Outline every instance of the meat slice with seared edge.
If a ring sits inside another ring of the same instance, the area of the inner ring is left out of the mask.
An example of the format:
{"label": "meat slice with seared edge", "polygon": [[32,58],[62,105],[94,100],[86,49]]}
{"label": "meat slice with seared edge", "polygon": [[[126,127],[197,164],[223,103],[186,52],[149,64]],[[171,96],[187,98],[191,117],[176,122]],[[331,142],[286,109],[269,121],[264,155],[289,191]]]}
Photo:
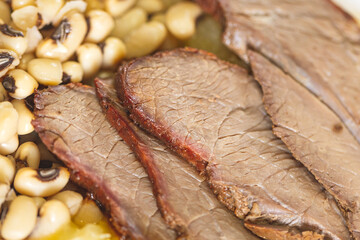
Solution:
{"label": "meat slice with seared edge", "polygon": [[240,218],[245,220],[245,226],[259,236],[268,239],[349,239],[349,233],[335,201],[318,183],[305,167],[293,158],[283,142],[272,133],[272,124],[263,107],[261,90],[257,84],[244,69],[220,60],[210,54],[195,49],[180,49],[172,51],[159,53],[155,55],[134,60],[121,68],[116,80],[118,96],[124,105],[130,112],[132,119],[161,140],[195,166],[199,172],[205,175],[213,190],[221,201]]}
{"label": "meat slice with seared edge", "polygon": [[349,131],[344,125],[340,118],[335,114],[322,102],[280,69],[260,55],[253,52],[249,54],[252,68],[256,78],[261,85],[264,93],[264,98],[265,108],[271,117],[274,124],[274,134],[281,138],[291,151],[296,159],[303,163],[316,178],[337,200],[343,211],[348,222],[348,226],[352,232],[355,239],[360,239],[360,145]]}
{"label": "meat slice with seared edge", "polygon": [[93,88],[77,84],[54,86],[36,93],[35,98],[35,114],[36,118],[32,123],[45,145],[72,170],[73,180],[91,192],[104,206],[111,218],[111,222],[115,229],[120,235],[122,239],[158,239],[167,240],[176,238],[175,232],[168,228],[162,218],[153,195],[151,183],[146,173],[127,144],[119,137],[116,131],[110,124],[103,113]]}
{"label": "meat slice with seared edge", "polygon": [[250,49],[259,52],[308,89],[334,111],[342,120],[345,125],[360,143],[360,29],[354,20],[329,0],[197,0],[204,10],[219,17],[224,24],[225,29],[223,41],[229,48],[233,50],[244,60],[248,62],[247,50]]}
{"label": "meat slice with seared edge", "polygon": [[243,222],[227,209],[219,202],[211,191],[204,177],[199,176],[196,171],[192,166],[176,155],[157,139],[147,134],[137,127],[129,120],[124,108],[120,105],[115,89],[111,84],[102,80],[95,80],[96,91],[104,111],[110,123],[117,129],[119,134],[129,145],[145,167],[154,186],[155,195],[158,201],[158,205],[168,223],[172,228],[176,229],[181,237],[185,239],[202,240],[216,240],[220,239],[233,240],[243,239],[250,240],[260,239],[244,228]]}

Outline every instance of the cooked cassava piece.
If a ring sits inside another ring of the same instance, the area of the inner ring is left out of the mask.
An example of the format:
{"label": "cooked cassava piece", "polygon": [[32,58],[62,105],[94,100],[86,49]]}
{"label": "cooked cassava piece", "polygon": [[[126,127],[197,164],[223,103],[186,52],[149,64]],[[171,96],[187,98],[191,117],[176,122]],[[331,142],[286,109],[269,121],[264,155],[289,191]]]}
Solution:
{"label": "cooked cassava piece", "polygon": [[338,116],[334,113],[322,102],[280,69],[258,54],[252,53],[250,56],[251,64],[256,78],[263,87],[265,107],[273,121],[274,125],[274,133],[283,140],[296,159],[303,163],[314,175],[319,182],[336,198],[343,211],[348,222],[349,227],[356,239],[360,239],[360,191],[358,187],[360,184],[360,145],[352,135]]}
{"label": "cooked cassava piece", "polygon": [[216,198],[211,191],[204,177],[199,176],[194,168],[172,152],[163,144],[153,137],[146,134],[132,123],[128,118],[116,95],[115,88],[103,81],[95,80],[97,94],[104,111],[111,124],[117,129],[119,134],[129,145],[145,167],[154,186],[154,192],[163,215],[170,226],[178,231],[179,235],[187,239],[200,240],[220,239],[235,240],[241,239],[254,240],[259,238],[256,237],[243,227],[243,223],[231,212],[222,205]]}
{"label": "cooked cassava piece", "polygon": [[167,227],[161,216],[152,193],[152,188],[146,173],[128,146],[118,135],[115,129],[107,122],[92,88],[80,85],[72,84],[64,86],[65,85],[54,86],[37,93],[35,97],[36,108],[35,113],[36,118],[33,122],[35,129],[46,146],[63,161],[73,172],[73,180],[94,194],[96,198],[102,203],[110,215],[113,226],[118,233],[125,238],[138,239],[162,239],[166,240],[175,238],[175,233]]}
{"label": "cooked cassava piece", "polygon": [[202,173],[206,175],[212,188],[220,200],[240,218],[245,219],[246,226],[259,236],[269,239],[320,239],[324,238],[337,239],[349,239],[349,233],[334,200],[301,164],[292,158],[286,147],[272,132],[271,121],[263,108],[261,91],[256,82],[240,67],[229,64],[201,51],[189,49],[180,49],[134,60],[122,67],[117,79],[118,95],[130,112],[133,119],[143,127],[156,136],[191,163]]}
{"label": "cooked cassava piece", "polygon": [[268,58],[288,74],[307,88],[327,105],[341,118],[345,125],[360,143],[360,30],[357,24],[350,16],[343,12],[328,0],[309,1],[305,0],[295,0],[289,1],[277,0],[196,0],[206,11],[216,15],[223,20],[225,26],[224,43],[246,61],[248,61],[247,50],[254,49]]}

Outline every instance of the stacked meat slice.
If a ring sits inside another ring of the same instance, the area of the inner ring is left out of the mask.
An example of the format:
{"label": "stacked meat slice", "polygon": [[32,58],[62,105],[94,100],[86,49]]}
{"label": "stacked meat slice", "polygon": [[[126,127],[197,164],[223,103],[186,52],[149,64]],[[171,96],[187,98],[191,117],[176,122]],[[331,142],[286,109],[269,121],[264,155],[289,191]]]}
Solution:
{"label": "stacked meat slice", "polygon": [[167,227],[160,214],[153,197],[151,184],[145,171],[135,157],[132,151],[107,121],[96,98],[95,91],[89,87],[70,84],[72,85],[52,87],[37,94],[35,98],[36,106],[36,119],[33,123],[42,140],[50,150],[54,153],[68,166],[73,170],[73,180],[92,192],[108,211],[115,229],[124,239],[161,239],[166,240],[175,238],[175,233]]}
{"label": "stacked meat slice", "polygon": [[246,61],[249,61],[247,50],[252,49],[259,52],[266,57],[307,88],[337,114],[356,138],[360,142],[360,86],[359,82],[360,68],[360,29],[352,18],[333,4],[328,0],[318,0],[314,1],[302,0],[295,0],[291,1],[281,0],[197,0],[205,10],[220,17],[225,24],[224,43]]}
{"label": "stacked meat slice", "polygon": [[271,63],[260,55],[253,53],[249,55],[256,78],[261,83],[264,93],[264,100],[266,109],[275,124],[274,129],[274,134],[281,138],[292,152],[295,158],[302,162],[338,201],[348,221],[348,225],[353,234],[356,239],[360,239],[360,165],[360,145],[338,117],[317,98]]}

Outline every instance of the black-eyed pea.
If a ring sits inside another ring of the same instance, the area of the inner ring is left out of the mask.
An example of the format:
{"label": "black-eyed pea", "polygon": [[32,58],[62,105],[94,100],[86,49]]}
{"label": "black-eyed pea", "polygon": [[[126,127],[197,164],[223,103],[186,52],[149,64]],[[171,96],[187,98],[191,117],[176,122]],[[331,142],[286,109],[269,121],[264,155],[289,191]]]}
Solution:
{"label": "black-eyed pea", "polygon": [[1,183],[0,184],[0,208],[2,205],[6,200],[7,194],[8,194],[10,190],[10,186],[9,184]]}
{"label": "black-eyed pea", "polygon": [[62,64],[63,74],[63,83],[76,82],[81,82],[83,78],[83,70],[80,64],[81,63],[79,63],[75,61],[67,61]]}
{"label": "black-eyed pea", "polygon": [[4,76],[7,72],[8,71],[14,68],[20,63],[18,55],[13,51],[6,49],[1,49],[0,47],[0,77]]}
{"label": "black-eyed pea", "polygon": [[24,100],[19,100],[15,99],[11,102],[18,113],[19,118],[18,119],[18,129],[17,131],[18,135],[25,135],[30,133],[34,131],[34,129],[31,123],[31,122],[34,118],[34,114],[30,111],[26,105]]}
{"label": "black-eyed pea", "polygon": [[183,40],[190,38],[195,32],[196,24],[196,19],[202,12],[201,8],[197,4],[190,2],[180,2],[170,7],[166,14],[166,24],[170,32],[177,38]]}
{"label": "black-eyed pea", "polygon": [[4,1],[0,1],[0,19],[4,20],[3,21],[2,25],[4,23],[10,23],[11,19],[11,13],[10,6]]}
{"label": "black-eyed pea", "polygon": [[98,43],[102,41],[110,34],[114,27],[114,21],[113,17],[106,12],[101,10],[92,10],[87,13],[88,32],[85,41],[89,42]]}
{"label": "black-eyed pea", "polygon": [[34,90],[38,88],[38,82],[29,74],[25,71],[21,69],[13,69],[8,72],[2,79],[2,83],[3,87],[7,90],[10,96],[16,99],[23,99],[29,96],[33,93],[34,93]]}
{"label": "black-eyed pea", "polygon": [[15,173],[15,165],[13,161],[9,158],[5,156],[1,155],[0,156],[0,182],[4,184],[10,185],[12,183]]}
{"label": "black-eyed pea", "polygon": [[45,85],[57,85],[61,83],[62,83],[63,72],[61,63],[59,60],[42,58],[35,58],[37,59],[32,59],[28,64],[28,72],[36,79],[38,83]]}
{"label": "black-eyed pea", "polygon": [[5,101],[8,99],[8,95],[6,90],[5,89],[1,83],[0,85],[0,102]]}
{"label": "black-eyed pea", "polygon": [[81,13],[85,12],[87,5],[85,1],[81,0],[75,0],[71,1],[66,1],[64,6],[60,9],[54,18],[52,22],[52,23],[54,26],[58,26],[62,20],[72,13]]}
{"label": "black-eyed pea", "polygon": [[77,213],[80,208],[82,204],[83,199],[82,195],[74,191],[68,190],[57,193],[49,199],[55,199],[60,201],[64,203],[68,208],[70,212],[71,216],[73,216]]}
{"label": "black-eyed pea", "polygon": [[28,42],[27,48],[25,52],[25,54],[35,52],[36,49],[39,44],[43,39],[43,37],[39,30],[36,26],[34,26],[32,27],[27,29],[25,36],[26,40],[27,38],[27,44]]}
{"label": "black-eyed pea", "polygon": [[88,198],[84,199],[82,204],[76,215],[73,218],[74,223],[81,227],[86,225],[87,224],[93,224],[97,223],[103,219],[103,215],[101,211],[94,201]]}
{"label": "black-eyed pea", "polygon": [[[48,39],[43,39],[37,46],[35,51],[37,57],[44,58],[57,59],[55,60],[63,61],[67,60],[69,55],[71,55],[69,49],[59,41],[51,39],[52,38],[46,38]],[[62,26],[61,24],[59,27]]]}
{"label": "black-eyed pea", "polygon": [[27,48],[27,40],[24,35],[23,32],[15,30],[15,29],[11,27],[7,24],[1,24],[0,27],[0,47],[3,48],[12,50],[17,53],[17,55],[21,56],[26,50]]}
{"label": "black-eyed pea", "polygon": [[36,49],[36,56],[43,58],[49,58],[56,59],[61,61],[65,61],[69,59],[74,53],[84,39],[87,31],[87,26],[85,18],[83,14],[76,12],[74,13],[70,13],[64,17],[52,35],[40,42]]}
{"label": "black-eyed pea", "polygon": [[25,196],[17,196],[11,203],[8,211],[1,227],[1,234],[4,239],[24,239],[29,236],[32,231],[34,230],[36,223],[38,210],[34,200],[32,198]]}
{"label": "black-eyed pea", "polygon": [[45,202],[40,209],[39,214],[40,215],[35,228],[31,234],[29,239],[40,239],[50,235],[56,232],[66,224],[68,224],[71,220],[70,212],[69,211],[65,204],[58,200],[50,200]]}
{"label": "black-eyed pea", "polygon": [[0,143],[3,143],[9,141],[17,132],[18,118],[18,114],[11,103],[7,101],[5,101],[0,103]]}
{"label": "black-eyed pea", "polygon": [[38,11],[41,16],[42,20],[42,23],[40,27],[42,27],[46,25],[51,24],[53,20],[59,11],[63,6],[64,4],[64,0],[36,0],[36,4],[38,8]]}
{"label": "black-eyed pea", "polygon": [[32,198],[35,202],[36,205],[39,210],[46,201],[43,197],[32,197]]}
{"label": "black-eyed pea", "polygon": [[79,62],[84,72],[84,77],[87,78],[94,76],[99,70],[101,66],[102,62],[103,56],[101,49],[99,46],[93,43],[85,43],[78,48],[76,52],[78,59]]}
{"label": "black-eyed pea", "polygon": [[15,135],[8,140],[8,141],[1,143],[0,144],[0,154],[4,155],[8,155],[14,153],[18,147],[19,145],[19,138],[17,134],[15,134]]}
{"label": "black-eyed pea", "polygon": [[22,56],[21,61],[20,59],[20,64],[18,66],[19,69],[23,69],[21,70],[27,71],[28,64],[30,60],[34,59],[35,57],[34,53],[30,52],[31,53],[26,53],[23,55]]}
{"label": "black-eyed pea", "polygon": [[28,28],[30,28],[37,25],[41,19],[39,17],[38,13],[38,9],[34,6],[29,5],[31,6],[26,6],[22,8],[20,8],[12,12],[11,17],[16,27],[24,31]]}
{"label": "black-eyed pea", "polygon": [[142,8],[135,7],[120,17],[115,19],[115,26],[111,34],[111,35],[119,38],[122,39],[132,31],[135,29],[139,28],[141,26],[147,21],[148,15],[145,10],[141,9]]}
{"label": "black-eyed pea", "polygon": [[28,6],[35,5],[35,0],[12,0],[11,3],[11,8],[14,10],[20,9],[25,7]]}
{"label": "black-eyed pea", "polygon": [[118,38],[114,37],[110,37],[105,40],[103,47],[103,57],[102,68],[109,69],[116,67],[125,56],[126,54],[126,49],[125,44]]}
{"label": "black-eyed pea", "polygon": [[33,142],[25,142],[20,145],[15,154],[15,159],[17,160],[26,161],[28,167],[36,169],[39,167],[40,161],[40,153],[39,149],[35,143]]}
{"label": "black-eyed pea", "polygon": [[167,34],[167,31],[165,27],[162,23],[156,21],[152,21],[142,25],[142,26],[137,29],[132,31],[124,40],[126,48],[126,58],[132,58],[137,57],[144,56],[151,53],[157,49],[161,45],[165,39]]}
{"label": "black-eyed pea", "polygon": [[136,1],[137,0],[120,0],[122,1],[116,0],[105,0],[105,7],[106,11],[112,15],[114,17],[118,17],[122,15],[133,6],[135,5]]}
{"label": "black-eyed pea", "polygon": [[145,10],[146,12],[150,14],[164,10],[165,7],[163,2],[161,1],[163,0],[138,0],[136,5],[141,8]]}
{"label": "black-eyed pea", "polygon": [[17,192],[30,196],[35,197],[35,196],[46,197],[53,195],[62,190],[69,181],[70,173],[66,168],[62,167],[47,169],[40,169],[36,170],[30,167],[22,168],[16,173],[14,181],[14,186]]}

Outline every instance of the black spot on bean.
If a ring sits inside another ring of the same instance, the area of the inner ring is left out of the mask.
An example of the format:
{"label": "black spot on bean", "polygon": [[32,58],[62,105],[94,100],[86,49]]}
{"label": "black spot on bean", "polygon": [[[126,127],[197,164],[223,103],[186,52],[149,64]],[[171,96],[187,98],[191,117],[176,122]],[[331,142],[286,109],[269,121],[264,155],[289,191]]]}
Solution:
{"label": "black spot on bean", "polygon": [[62,42],[64,42],[71,31],[71,26],[67,19],[63,19],[59,25],[55,30],[53,34],[51,35],[51,39]]}
{"label": "black spot on bean", "polygon": [[333,132],[337,133],[341,133],[343,129],[343,127],[341,123],[338,123],[334,125],[332,129]]}
{"label": "black spot on bean", "polygon": [[42,15],[39,13],[37,15],[38,17],[36,22],[36,26],[38,27],[41,26],[41,25],[43,21]]}
{"label": "black spot on bean", "polygon": [[60,172],[61,171],[57,168],[50,168],[46,169],[39,169],[37,170],[38,174],[37,178],[41,181],[46,182],[47,182],[51,181],[55,179],[59,176]]}
{"label": "black spot on bean", "polygon": [[12,76],[6,75],[3,79],[2,84],[5,89],[10,93],[14,93],[15,92],[17,88],[15,84],[15,80]]}
{"label": "black spot on bean", "polygon": [[24,37],[24,34],[20,31],[18,31],[14,29],[8,25],[7,24],[4,24],[0,25],[0,31],[5,35],[12,37]]}
{"label": "black spot on bean", "polygon": [[15,163],[16,169],[20,169],[25,167],[29,167],[28,163],[26,162],[28,161],[24,161],[19,159],[15,159]]}
{"label": "black spot on bean", "polygon": [[0,53],[0,71],[1,71],[12,64],[15,59],[12,55],[7,52],[4,52]]}
{"label": "black spot on bean", "polygon": [[34,94],[32,94],[26,98],[25,99],[25,104],[28,109],[33,112],[34,110]]}
{"label": "black spot on bean", "polygon": [[67,84],[71,82],[71,76],[64,72],[63,71],[62,80],[62,84]]}
{"label": "black spot on bean", "polygon": [[5,218],[8,212],[10,204],[10,201],[6,201],[2,204],[1,209],[0,218],[1,222],[4,221]]}
{"label": "black spot on bean", "polygon": [[88,193],[87,192],[85,201],[87,200],[91,200],[95,202],[95,203],[99,208],[100,209],[103,211],[106,209],[104,207],[98,199],[97,201],[97,199],[94,195],[93,193]]}

